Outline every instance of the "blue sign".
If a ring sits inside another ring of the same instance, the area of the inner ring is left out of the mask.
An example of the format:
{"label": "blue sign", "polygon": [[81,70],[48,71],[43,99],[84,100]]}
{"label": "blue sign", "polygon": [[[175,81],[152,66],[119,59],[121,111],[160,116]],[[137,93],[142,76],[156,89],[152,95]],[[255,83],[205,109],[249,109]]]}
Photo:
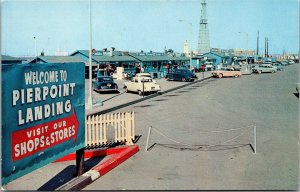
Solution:
{"label": "blue sign", "polygon": [[85,63],[66,63],[62,64],[54,63],[52,64],[28,64],[2,65],[2,159],[2,184],[5,184],[13,180],[47,164],[63,156],[85,147]]}

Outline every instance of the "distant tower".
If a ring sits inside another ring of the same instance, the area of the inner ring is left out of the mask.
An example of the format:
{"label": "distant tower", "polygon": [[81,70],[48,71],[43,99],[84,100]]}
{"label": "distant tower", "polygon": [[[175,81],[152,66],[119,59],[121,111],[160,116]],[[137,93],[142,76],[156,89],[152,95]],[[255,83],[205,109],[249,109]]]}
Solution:
{"label": "distant tower", "polygon": [[183,53],[187,56],[188,56],[189,58],[190,54],[189,44],[186,40],[183,46]]}
{"label": "distant tower", "polygon": [[210,51],[210,45],[209,36],[208,25],[207,14],[206,5],[206,1],[204,0],[202,0],[201,4],[202,6],[200,20],[199,36],[198,43],[198,52],[201,53],[205,53]]}

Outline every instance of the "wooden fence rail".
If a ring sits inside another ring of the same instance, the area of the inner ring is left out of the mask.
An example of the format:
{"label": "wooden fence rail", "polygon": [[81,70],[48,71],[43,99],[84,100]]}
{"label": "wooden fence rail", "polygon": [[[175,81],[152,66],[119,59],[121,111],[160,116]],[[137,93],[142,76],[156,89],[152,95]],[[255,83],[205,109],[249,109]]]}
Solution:
{"label": "wooden fence rail", "polygon": [[124,143],[127,145],[133,145],[132,140],[134,139],[135,135],[134,112],[124,112],[122,113],[113,113],[97,115],[93,115],[87,116],[86,121],[86,128],[85,135],[86,147],[90,147],[109,144],[120,142]]}

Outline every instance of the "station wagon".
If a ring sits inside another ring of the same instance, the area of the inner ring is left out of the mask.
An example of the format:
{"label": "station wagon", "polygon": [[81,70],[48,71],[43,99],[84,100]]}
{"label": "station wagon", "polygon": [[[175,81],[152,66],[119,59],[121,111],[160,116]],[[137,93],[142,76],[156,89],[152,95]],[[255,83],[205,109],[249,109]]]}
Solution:
{"label": "station wagon", "polygon": [[275,73],[277,71],[277,67],[275,66],[270,65],[272,64],[260,64],[262,65],[257,65],[252,69],[253,73],[259,73],[257,74],[266,73]]}

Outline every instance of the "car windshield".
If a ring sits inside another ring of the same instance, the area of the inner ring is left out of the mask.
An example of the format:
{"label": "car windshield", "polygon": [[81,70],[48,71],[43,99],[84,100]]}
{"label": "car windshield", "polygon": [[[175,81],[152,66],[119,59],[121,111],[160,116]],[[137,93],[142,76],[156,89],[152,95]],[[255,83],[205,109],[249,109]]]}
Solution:
{"label": "car windshield", "polygon": [[152,79],[142,79],[141,82],[148,83],[149,82],[153,82]]}
{"label": "car windshield", "polygon": [[112,81],[112,78],[108,77],[102,77],[97,79],[99,83],[100,82],[105,82]]}

